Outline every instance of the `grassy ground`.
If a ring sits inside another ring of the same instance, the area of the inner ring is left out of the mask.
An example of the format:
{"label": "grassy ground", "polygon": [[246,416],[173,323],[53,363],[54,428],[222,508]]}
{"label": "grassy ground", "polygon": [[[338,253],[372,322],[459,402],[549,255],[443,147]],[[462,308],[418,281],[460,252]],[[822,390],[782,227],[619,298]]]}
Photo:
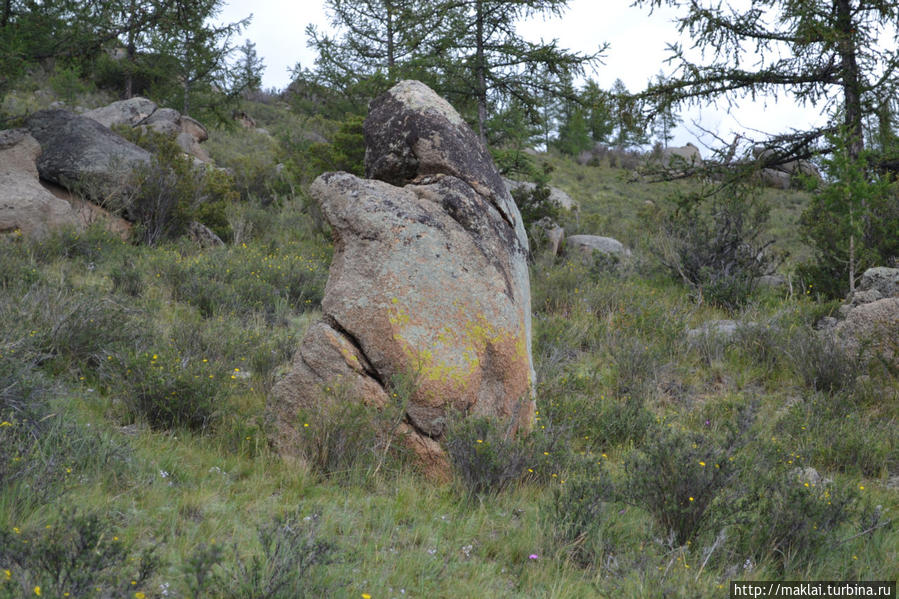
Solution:
{"label": "grassy ground", "polygon": [[[266,207],[247,200],[228,214],[235,241],[223,249],[201,250],[182,240],[152,248],[127,245],[97,230],[60,234],[39,242],[8,234],[0,242],[0,596],[177,597],[725,597],[729,580],[887,579],[899,577],[899,535],[893,522],[899,507],[899,382],[890,369],[850,360],[812,334],[812,324],[834,307],[790,290],[757,292],[745,307],[731,313],[696,301],[642,249],[648,245],[645,209],[693,183],[636,183],[623,169],[581,166],[553,156],[555,183],[568,191],[583,208],[565,222],[572,231],[613,236],[638,250],[638,260],[615,268],[538,256],[532,270],[540,428],[531,440],[510,447],[497,435],[475,450],[521,457],[527,468],[502,492],[489,469],[441,487],[425,481],[401,455],[380,465],[350,454],[338,471],[280,459],[268,448],[264,407],[272,385],[283,373],[303,331],[317,316],[332,251],[299,197]],[[805,251],[795,234],[795,221],[806,199],[799,192],[767,192],[776,203],[770,232],[795,256]],[[744,324],[732,341],[685,332],[714,318],[732,318]],[[489,491],[472,493],[472,476]],[[810,478],[800,469],[812,467],[823,479]],[[312,421],[313,426],[348,424]]]}

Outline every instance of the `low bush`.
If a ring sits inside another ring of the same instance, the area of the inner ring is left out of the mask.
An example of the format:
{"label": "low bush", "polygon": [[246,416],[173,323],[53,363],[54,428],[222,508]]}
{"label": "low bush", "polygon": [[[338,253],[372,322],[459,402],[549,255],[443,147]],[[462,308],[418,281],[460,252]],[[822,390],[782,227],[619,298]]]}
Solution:
{"label": "low bush", "polygon": [[459,485],[470,495],[497,494],[526,479],[545,481],[563,479],[570,460],[562,437],[542,429],[529,435],[512,434],[510,426],[501,424],[489,418],[471,416],[454,418],[447,429],[444,446]]}
{"label": "low bush", "polygon": [[121,132],[152,152],[151,164],[135,171],[131,180],[109,207],[125,213],[135,224],[134,238],[150,246],[183,235],[191,221],[198,221],[207,226],[223,240],[230,240],[231,233],[226,212],[227,205],[239,198],[231,175],[223,171],[195,166],[192,159],[184,155],[173,139],[165,135],[131,129]]}
{"label": "low bush", "polygon": [[602,535],[605,513],[605,505],[612,493],[612,486],[603,473],[592,476],[576,476],[568,478],[564,483],[554,487],[544,512],[544,526],[548,534],[562,550],[578,564],[585,567],[595,564],[597,560],[607,548]]}
{"label": "low bush", "polygon": [[739,473],[737,454],[750,440],[748,429],[752,422],[754,405],[743,407],[734,423],[726,425],[720,438],[678,429],[672,426],[662,426],[648,433],[647,440],[641,448],[631,453],[625,461],[625,477],[616,490],[617,496],[621,501],[648,510],[666,534],[671,534],[676,545],[684,545],[700,533],[717,525],[716,518],[709,517],[711,507]]}
{"label": "low bush", "polygon": [[737,528],[736,545],[741,556],[749,556],[755,561],[770,559],[781,567],[781,572],[794,570],[800,567],[823,546],[834,542],[834,533],[855,514],[852,508],[857,495],[849,488],[831,483],[810,481],[797,473],[797,469],[789,469],[767,465],[745,473],[744,480],[748,487],[741,501],[743,521]]}
{"label": "low bush", "polygon": [[129,419],[143,420],[154,429],[165,430],[182,427],[197,431],[205,430],[220,417],[220,412],[241,382],[238,377],[239,367],[230,368],[219,361],[214,362],[196,355],[181,354],[176,347],[169,346],[150,352],[128,351],[121,355],[108,354],[102,368],[103,379],[112,391],[121,393],[120,399],[127,411]]}
{"label": "low bush", "polygon": [[298,432],[301,455],[314,470],[323,476],[341,481],[351,480],[354,475],[371,474],[386,465],[402,459],[403,448],[397,444],[397,428],[403,420],[405,413],[404,403],[409,395],[401,392],[391,392],[394,402],[379,409],[365,404],[343,386],[332,387],[328,386],[321,390],[323,398],[313,407],[300,410],[296,422]]}
{"label": "low bush", "polygon": [[789,355],[792,366],[796,373],[808,387],[817,391],[832,393],[851,388],[860,372],[861,363],[848,354],[836,338],[827,332],[820,332],[807,328],[797,328],[790,332],[785,350]]}
{"label": "low bush", "polygon": [[257,528],[260,551],[247,558],[240,555],[236,546],[234,550],[236,566],[230,570],[231,576],[221,588],[222,596],[235,599],[289,599],[307,597],[321,597],[330,595],[335,591],[317,577],[317,568],[333,561],[336,549],[334,544],[321,538],[316,514],[302,519],[298,516],[279,517]]}
{"label": "low bush", "polygon": [[745,305],[756,286],[758,278],[773,271],[780,259],[770,251],[771,242],[763,239],[769,211],[757,190],[737,185],[676,195],[670,198],[668,208],[662,212],[659,224],[661,232],[654,240],[651,249],[673,276],[681,279],[690,286],[696,299],[732,310]]}
{"label": "low bush", "polygon": [[148,589],[148,579],[161,564],[151,549],[140,552],[118,537],[106,516],[96,512],[85,512],[65,507],[52,523],[40,528],[26,529],[0,530],[0,562],[7,573],[5,581],[0,578],[0,597],[9,598],[31,596],[66,597],[131,597]]}
{"label": "low bush", "polygon": [[302,255],[297,247],[276,249],[244,244],[239,247],[207,252],[163,265],[164,278],[172,287],[174,299],[188,303],[196,307],[205,318],[220,314],[246,315],[257,312],[266,314],[270,319],[274,317],[279,305],[283,304],[293,310],[301,312],[319,307],[324,291],[328,270],[326,264],[327,257]]}

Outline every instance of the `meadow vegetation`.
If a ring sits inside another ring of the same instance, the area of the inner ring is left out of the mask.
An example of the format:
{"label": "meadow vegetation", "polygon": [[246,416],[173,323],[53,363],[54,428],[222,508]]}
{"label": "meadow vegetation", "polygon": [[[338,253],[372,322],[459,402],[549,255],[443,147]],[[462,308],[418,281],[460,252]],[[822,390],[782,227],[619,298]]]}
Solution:
{"label": "meadow vegetation", "polygon": [[[338,388],[321,390],[342,402],[300,416],[304,459],[284,461],[270,447],[264,404],[305,330],[319,315],[332,244],[303,188],[316,168],[359,161],[337,142],[327,154],[300,133],[318,126],[350,147],[358,124],[309,123],[273,105],[247,103],[263,126],[282,126],[276,143],[259,133],[212,130],[209,148],[232,171],[227,181],[182,177],[167,189],[171,219],[141,222],[142,243],[126,243],[99,228],[58,232],[38,241],[9,233],[0,242],[0,597],[556,597],[723,597],[730,580],[896,579],[899,574],[899,374],[888,363],[860,361],[814,331],[815,322],[838,308],[795,273],[809,253],[796,228],[810,191],[752,191],[752,203],[731,206],[760,242],[781,255],[788,285],[773,289],[746,284],[762,271],[752,262],[744,280],[720,282],[714,260],[698,267],[692,281],[665,262],[673,239],[694,250],[717,221],[672,216],[683,199],[702,190],[695,180],[651,184],[609,159],[585,167],[554,153],[544,155],[552,181],[580,203],[580,212],[559,215],[568,232],[613,236],[636,250],[629,260],[589,263],[536,251],[531,269],[538,410],[536,432],[524,439],[507,436],[505,424],[476,420],[450,422],[445,445],[455,471],[451,485],[428,483],[393,438],[412,381],[393,381],[394,404],[375,415]],[[223,248],[202,249],[179,234],[181,221],[206,209],[227,242]],[[686,331],[721,317],[740,323],[733,339]],[[221,199],[211,205],[183,202],[207,193]],[[323,163],[308,166],[310,151]]]}

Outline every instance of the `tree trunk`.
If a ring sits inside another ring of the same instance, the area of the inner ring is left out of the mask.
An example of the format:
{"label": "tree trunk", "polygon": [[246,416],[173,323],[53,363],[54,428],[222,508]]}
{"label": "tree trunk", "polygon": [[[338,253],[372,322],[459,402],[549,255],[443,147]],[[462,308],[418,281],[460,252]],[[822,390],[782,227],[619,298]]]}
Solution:
{"label": "tree trunk", "polygon": [[5,28],[8,24],[11,12],[11,4],[12,0],[5,0],[4,4],[3,9],[2,17],[0,17],[0,28]]}
{"label": "tree trunk", "polygon": [[479,137],[486,146],[487,97],[485,43],[484,34],[484,9],[482,0],[476,1],[476,62],[475,66],[476,88],[476,94],[478,117]]}
{"label": "tree trunk", "polygon": [[860,72],[857,60],[857,50],[855,37],[855,28],[852,15],[853,9],[851,0],[834,0],[834,5],[836,16],[836,32],[838,36],[838,50],[841,60],[841,81],[844,97],[845,123],[849,137],[848,144],[849,156],[851,160],[856,160],[861,154],[864,148],[862,121],[861,88]]}
{"label": "tree trunk", "polygon": [[136,17],[136,1],[132,0],[130,4],[130,11],[127,40],[126,53],[125,92],[125,99],[131,99],[133,96],[133,75],[136,68],[136,45],[135,36],[136,25],[134,21]]}
{"label": "tree trunk", "polygon": [[394,18],[392,2],[386,2],[386,14],[387,20],[386,25],[387,47],[387,61],[388,81],[393,85],[395,77],[395,44],[394,37],[395,35],[393,17]]}

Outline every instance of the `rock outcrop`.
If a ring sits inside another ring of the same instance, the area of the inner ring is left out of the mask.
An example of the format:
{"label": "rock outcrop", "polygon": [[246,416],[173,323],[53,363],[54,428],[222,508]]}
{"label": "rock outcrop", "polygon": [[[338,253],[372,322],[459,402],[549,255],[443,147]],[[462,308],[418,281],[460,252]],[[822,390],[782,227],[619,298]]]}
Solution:
{"label": "rock outcrop", "polygon": [[418,453],[431,477],[447,479],[450,470],[439,444],[450,411],[492,417],[515,429],[529,430],[534,416],[530,296],[527,261],[528,245],[520,214],[483,144],[447,102],[418,81],[403,81],[374,101],[364,125],[367,180],[345,173],[328,173],[318,178],[310,188],[335,236],[335,252],[322,306],[323,320],[309,329],[294,360],[292,370],[277,386],[269,409],[277,426],[276,444],[284,454],[296,451],[296,411],[324,400],[321,388],[341,382],[367,404],[377,408],[390,400],[386,391],[394,376],[413,376],[417,384],[406,408],[402,431],[408,444]]}
{"label": "rock outcrop", "polygon": [[26,122],[30,133],[40,144],[42,150],[37,161],[37,168],[42,178],[70,189],[77,187],[93,199],[101,202],[123,184],[134,169],[150,163],[151,155],[145,150],[127,141],[96,121],[64,110],[48,110],[35,113]]}
{"label": "rock outcrop", "polygon": [[864,360],[878,359],[893,363],[894,367],[899,367],[899,268],[876,267],[865,270],[854,293],[850,294],[839,310],[840,319],[829,317],[823,319],[815,326],[825,334],[833,335],[839,346],[852,357]]}
{"label": "rock outcrop", "polygon": [[126,99],[88,112],[83,115],[109,128],[115,126],[138,127],[174,137],[181,151],[205,163],[212,162],[208,152],[200,144],[208,139],[208,133],[205,127],[196,120],[171,108],[158,108],[153,101],[140,97]]}
{"label": "rock outcrop", "polygon": [[37,141],[24,130],[9,130],[0,132],[0,234],[18,230],[24,234],[41,236],[53,229],[66,226],[78,226],[79,222],[77,214],[69,203],[53,195],[40,184],[35,162],[40,154],[41,148]]}

